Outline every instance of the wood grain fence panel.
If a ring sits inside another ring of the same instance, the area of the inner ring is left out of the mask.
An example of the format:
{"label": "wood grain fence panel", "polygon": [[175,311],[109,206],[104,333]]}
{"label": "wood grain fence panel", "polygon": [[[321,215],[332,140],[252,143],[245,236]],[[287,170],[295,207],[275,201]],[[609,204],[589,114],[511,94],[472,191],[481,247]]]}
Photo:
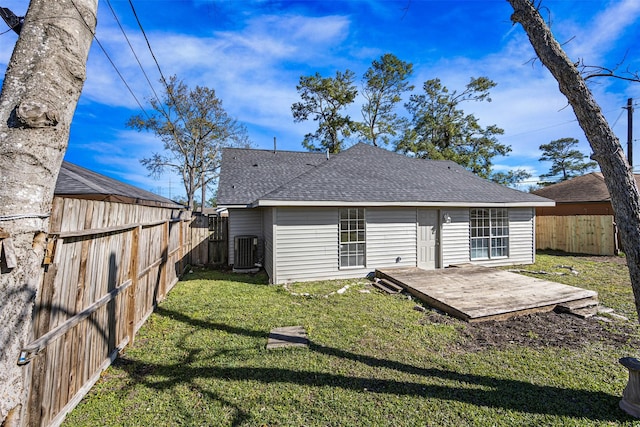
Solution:
{"label": "wood grain fence panel", "polygon": [[177,281],[189,252],[188,220],[179,219],[180,210],[71,198],[54,198],[50,237],[55,240],[55,253],[44,277],[36,304],[33,327],[35,340],[25,346],[25,353],[32,364],[29,368],[31,383],[27,412],[29,425],[59,425],[66,415],[98,379],[101,371],[107,367],[126,343],[134,341],[135,334],[144,321],[152,312],[157,302],[163,299]]}
{"label": "wood grain fence panel", "polygon": [[616,251],[616,236],[613,215],[577,215],[575,216],[536,216],[536,249],[545,249],[560,250],[566,252],[599,255],[614,255]]}

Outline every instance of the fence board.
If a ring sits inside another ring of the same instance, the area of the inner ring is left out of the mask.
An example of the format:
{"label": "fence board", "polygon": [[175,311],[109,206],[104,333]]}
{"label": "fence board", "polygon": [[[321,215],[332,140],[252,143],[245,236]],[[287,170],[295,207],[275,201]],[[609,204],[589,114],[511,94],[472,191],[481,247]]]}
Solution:
{"label": "fence board", "polygon": [[177,282],[187,263],[211,264],[210,242],[214,240],[226,246],[222,241],[219,227],[210,229],[206,215],[194,223],[180,219],[177,210],[80,199],[55,198],[51,220],[51,238],[56,239],[52,263],[39,293],[34,321],[35,341],[25,347],[30,357],[31,387],[27,412],[29,425],[58,425],[89,389],[123,346],[134,341],[135,334],[155,308]]}
{"label": "fence board", "polygon": [[615,228],[613,216],[609,215],[578,215],[574,216],[536,216],[536,249],[546,249],[561,250],[566,252],[599,255],[614,255],[617,249]]}
{"label": "fence board", "polygon": [[189,229],[190,218],[181,219],[179,210],[173,209],[69,198],[54,198],[50,237],[56,239],[54,255],[38,294],[34,316],[34,342],[27,344],[24,349],[30,362],[31,383],[27,414],[29,425],[59,425],[66,415],[82,398],[124,345],[134,341],[135,333],[177,281],[190,254],[191,244]]}

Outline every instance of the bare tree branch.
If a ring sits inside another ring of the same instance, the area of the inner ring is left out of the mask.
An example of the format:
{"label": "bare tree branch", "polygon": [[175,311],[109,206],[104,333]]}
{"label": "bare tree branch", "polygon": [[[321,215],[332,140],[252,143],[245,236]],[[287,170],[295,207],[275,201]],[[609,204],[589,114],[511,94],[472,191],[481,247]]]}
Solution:
{"label": "bare tree branch", "polygon": [[193,208],[196,191],[207,183],[217,179],[220,164],[221,148],[228,146],[250,146],[245,128],[227,114],[222,107],[222,101],[217,98],[213,89],[197,86],[191,90],[173,75],[169,80],[164,99],[160,100],[154,98],[150,102],[155,114],[148,119],[138,115],[130,118],[127,125],[139,131],[151,131],[163,142],[164,153],[155,153],[150,157],[139,160],[156,179],[169,169],[182,176],[189,206]]}

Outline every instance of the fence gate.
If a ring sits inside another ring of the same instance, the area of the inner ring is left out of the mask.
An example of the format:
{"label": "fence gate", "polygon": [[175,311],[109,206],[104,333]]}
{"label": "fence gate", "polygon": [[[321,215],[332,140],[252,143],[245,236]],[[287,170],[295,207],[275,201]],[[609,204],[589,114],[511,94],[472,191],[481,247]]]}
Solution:
{"label": "fence gate", "polygon": [[210,215],[208,218],[209,229],[208,248],[208,260],[209,264],[216,265],[218,266],[227,264],[228,256],[228,217],[224,217],[217,215]]}

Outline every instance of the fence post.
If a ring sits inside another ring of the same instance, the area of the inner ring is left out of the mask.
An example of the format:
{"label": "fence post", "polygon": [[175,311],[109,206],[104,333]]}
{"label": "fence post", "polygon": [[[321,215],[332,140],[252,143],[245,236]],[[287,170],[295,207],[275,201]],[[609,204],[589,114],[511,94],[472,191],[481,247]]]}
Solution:
{"label": "fence post", "polygon": [[141,228],[141,226],[138,226],[132,230],[131,249],[130,253],[129,272],[129,278],[131,279],[132,283],[127,292],[127,311],[127,332],[129,339],[129,345],[133,345],[135,337],[136,315],[136,297],[138,281],[139,267],[139,243]]}
{"label": "fence post", "polygon": [[162,224],[162,229],[161,264],[159,268],[161,268],[160,279],[160,300],[164,300],[166,298],[167,280],[167,270],[169,257],[168,256],[169,249],[168,245],[169,241],[169,219]]}

